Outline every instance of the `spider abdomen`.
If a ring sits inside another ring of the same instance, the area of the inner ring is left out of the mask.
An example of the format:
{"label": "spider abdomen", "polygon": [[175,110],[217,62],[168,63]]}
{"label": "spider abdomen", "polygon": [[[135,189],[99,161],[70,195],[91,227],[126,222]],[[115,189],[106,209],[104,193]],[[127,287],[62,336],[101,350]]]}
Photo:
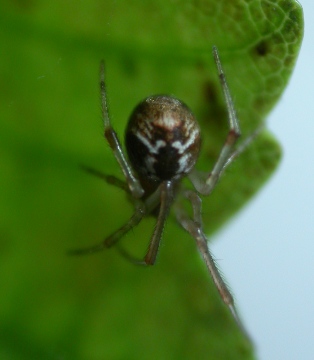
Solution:
{"label": "spider abdomen", "polygon": [[194,116],[188,107],[183,103],[177,99],[169,96],[158,95],[148,97],[137,106],[131,115],[126,131],[125,139],[127,151],[130,161],[140,177],[154,181],[160,182],[165,180],[178,179],[184,176],[190,172],[194,166],[197,160],[200,148],[200,128]]}

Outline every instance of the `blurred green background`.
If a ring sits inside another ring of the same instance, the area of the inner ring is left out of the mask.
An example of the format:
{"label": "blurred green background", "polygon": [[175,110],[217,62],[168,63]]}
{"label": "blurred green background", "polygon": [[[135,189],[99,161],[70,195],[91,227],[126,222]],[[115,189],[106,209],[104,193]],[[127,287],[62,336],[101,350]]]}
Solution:
{"label": "blurred green background", "polygon": [[[218,295],[199,257],[194,241],[177,226],[173,218],[169,219],[156,266],[148,268],[137,267],[127,262],[113,249],[91,256],[73,258],[65,255],[67,249],[95,244],[124,223],[132,213],[132,206],[128,203],[124,193],[81,171],[80,165],[85,164],[107,173],[122,177],[103,135],[99,99],[98,72],[100,59],[105,59],[107,88],[112,121],[121,139],[129,115],[135,105],[146,96],[157,93],[173,94],[188,104],[200,121],[203,134],[203,147],[198,169],[209,170],[214,163],[228,131],[226,112],[211,52],[212,44],[218,47],[240,120],[244,138],[260,125],[279,97],[288,80],[296,60],[303,34],[302,10],[297,2],[289,0],[275,1],[182,1],[80,1],[30,1],[3,1],[0,5],[1,80],[0,133],[0,282],[2,291],[0,299],[0,358],[6,359],[252,359],[252,348],[243,337]],[[251,197],[272,173],[280,157],[280,148],[270,134],[264,132],[227,172],[210,198],[204,200],[204,224],[208,233],[214,232]],[[139,257],[144,254],[154,226],[154,219],[148,218],[122,240],[124,245]]]}

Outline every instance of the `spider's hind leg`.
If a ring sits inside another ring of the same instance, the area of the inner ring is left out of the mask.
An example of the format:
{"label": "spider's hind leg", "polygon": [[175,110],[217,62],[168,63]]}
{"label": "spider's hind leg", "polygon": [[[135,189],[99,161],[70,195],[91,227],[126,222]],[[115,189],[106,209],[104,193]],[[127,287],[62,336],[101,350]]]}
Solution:
{"label": "spider's hind leg", "polygon": [[188,199],[191,203],[193,211],[193,219],[187,214],[180,203],[177,204],[175,210],[177,219],[179,223],[195,240],[198,248],[217,289],[223,302],[227,305],[231,313],[243,334],[250,340],[248,335],[237,313],[233,297],[222,276],[208,247],[207,239],[203,231],[201,212],[201,205],[202,201],[196,192],[187,189],[184,193],[184,197]]}
{"label": "spider's hind leg", "polygon": [[129,188],[126,182],[121,180],[113,175],[109,175],[102,172],[98,170],[91,167],[84,165],[80,165],[81,169],[86,172],[103,180],[108,183],[108,184],[113,185],[123,190],[128,193],[130,193]]}
{"label": "spider's hind leg", "polygon": [[77,249],[69,250],[67,253],[70,255],[81,255],[92,254],[101,251],[106,248],[109,248],[118,242],[123,236],[140,222],[144,216],[146,212],[145,205],[141,200],[137,200],[135,204],[135,211],[131,217],[126,223],[113,233],[107,237],[101,242],[95,245],[89,247]]}
{"label": "spider's hind leg", "polygon": [[[143,217],[151,213],[158,205],[161,199],[165,206],[166,215],[162,211],[162,215],[166,218],[167,216],[171,200],[168,193],[172,193],[172,186],[170,186],[170,191],[166,185],[166,190],[163,191],[159,188],[145,200],[137,199],[132,200],[135,209],[132,215],[126,223],[117,230],[107,237],[101,242],[95,245],[89,247],[71,250],[67,251],[69,255],[83,255],[96,253],[117,244],[120,239],[133,228],[139,224]],[[157,226],[152,238],[157,241],[152,241],[150,246],[153,250],[153,255],[157,255],[158,245],[163,227],[165,221],[161,221],[160,227]],[[153,262],[147,260],[147,258],[143,260],[139,260],[135,258],[122,248],[119,245],[118,249],[123,256],[132,262],[138,264],[153,264]],[[101,173],[93,169],[86,168],[88,172],[91,172],[98,177],[103,178],[107,181],[108,176]],[[114,177],[113,176],[114,181],[119,181],[113,185],[119,186],[120,183],[125,184],[120,180]],[[129,189],[125,190],[129,193]],[[155,260],[154,256],[151,257]]]}

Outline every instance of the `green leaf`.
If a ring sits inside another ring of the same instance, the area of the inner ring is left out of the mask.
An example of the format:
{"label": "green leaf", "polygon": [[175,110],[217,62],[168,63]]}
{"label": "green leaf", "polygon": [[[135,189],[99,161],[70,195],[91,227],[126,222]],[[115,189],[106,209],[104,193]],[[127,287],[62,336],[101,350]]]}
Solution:
{"label": "green leaf", "polygon": [[[19,1],[0,5],[1,47],[0,166],[0,250],[0,281],[2,292],[0,303],[0,358],[7,359],[248,359],[253,358],[253,349],[237,328],[226,307],[222,303],[200,259],[194,241],[169,218],[157,265],[146,269],[129,264],[113,249],[91,256],[70,258],[65,255],[66,249],[96,244],[124,223],[132,213],[132,208],[122,192],[81,171],[79,165],[84,164],[121,177],[121,173],[104,139],[99,107],[98,68],[101,57],[106,61],[106,80],[113,124],[121,138],[129,115],[135,104],[150,94],[161,93],[173,94],[188,104],[200,121],[203,135],[203,147],[198,166],[202,171],[211,169],[228,132],[227,114],[211,52],[212,45],[217,45],[237,110],[244,140],[261,124],[282,93],[295,63],[303,35],[302,9],[295,0],[271,0],[135,1],[92,0],[79,2],[43,2]],[[204,224],[208,233],[214,232],[249,200],[277,167],[281,149],[273,137],[264,131],[227,171],[211,196],[203,201]],[[154,218],[148,218],[122,240],[124,245],[140,256],[144,253],[154,226]]]}

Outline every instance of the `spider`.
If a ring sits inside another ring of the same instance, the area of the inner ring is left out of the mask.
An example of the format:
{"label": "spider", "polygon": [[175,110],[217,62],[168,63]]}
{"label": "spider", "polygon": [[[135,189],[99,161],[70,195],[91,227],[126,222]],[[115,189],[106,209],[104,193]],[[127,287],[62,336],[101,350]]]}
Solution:
{"label": "spider", "polygon": [[[199,195],[210,195],[225,169],[232,161],[248,144],[252,140],[253,136],[235,150],[235,145],[241,133],[232,99],[223,70],[217,48],[213,46],[213,55],[224,96],[228,113],[229,123],[229,131],[213,169],[204,177],[194,168],[200,152],[201,138],[200,128],[190,109],[182,102],[174,97],[163,95],[150,96],[139,103],[131,115],[125,133],[125,141],[128,158],[126,156],[116,133],[112,127],[108,111],[105,78],[104,61],[100,66],[100,88],[102,116],[104,123],[104,135],[125,177],[125,182],[113,176],[106,175],[85,166],[85,170],[124,190],[132,199],[134,206],[134,213],[126,223],[100,243],[87,248],[72,250],[71,254],[77,255],[93,253],[115,245],[121,237],[138,224],[145,216],[155,215],[158,219],[142,264],[151,265],[155,263],[166,220],[169,214],[170,208],[173,203],[177,221],[194,239],[223,302],[227,305],[241,330],[246,334],[237,314],[233,298],[218,269],[208,247],[202,224],[201,207],[202,202]],[[177,200],[179,196],[190,201],[194,216],[189,216]],[[188,176],[196,191],[187,189],[182,186],[181,179]]]}

